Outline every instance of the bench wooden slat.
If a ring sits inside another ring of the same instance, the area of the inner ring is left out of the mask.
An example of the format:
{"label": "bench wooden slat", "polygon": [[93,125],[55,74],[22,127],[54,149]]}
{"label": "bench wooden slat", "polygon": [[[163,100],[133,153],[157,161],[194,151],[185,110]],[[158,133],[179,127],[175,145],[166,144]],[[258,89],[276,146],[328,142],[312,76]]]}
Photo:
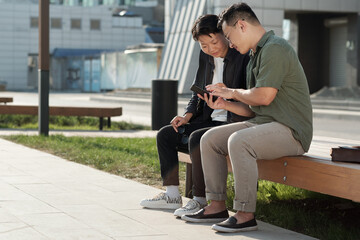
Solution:
{"label": "bench wooden slat", "polygon": [[[309,156],[292,156],[290,157],[284,157],[272,160],[257,160],[258,165],[259,179],[267,180],[295,187],[297,187],[334,196],[352,200],[360,203],[360,164],[353,163],[343,163],[333,162],[327,159],[323,159]],[[187,163],[187,168],[191,167],[191,161],[189,155],[183,153],[179,153],[179,161]],[[186,176],[187,185],[191,187],[186,190],[186,194],[190,194],[192,183],[191,176]],[[228,167],[230,173],[232,171],[230,162],[228,158]]]}
{"label": "bench wooden slat", "polygon": [[38,107],[36,106],[32,106],[8,105],[0,105],[0,114],[16,114],[33,115],[37,115],[38,113]]}
{"label": "bench wooden slat", "polygon": [[86,116],[103,117],[120,116],[122,113],[122,108],[120,107],[112,108],[100,107],[102,108],[88,107],[50,107],[50,115],[74,116]]}
{"label": "bench wooden slat", "polygon": [[11,97],[0,97],[0,103],[4,103],[5,104],[11,102],[13,102],[13,98]]}
{"label": "bench wooden slat", "polygon": [[335,163],[331,161],[314,158],[306,156],[297,156],[293,157],[285,157],[273,160],[258,160],[259,179],[262,179],[297,187],[321,193],[348,199],[358,202],[360,202],[360,166],[357,164],[353,164]]}
{"label": "bench wooden slat", "polygon": [[[70,107],[50,106],[49,111],[50,115],[71,116],[82,116],[105,117],[118,116],[122,115],[122,108],[120,107],[111,108],[107,107]],[[38,106],[16,105],[0,105],[0,114],[15,114],[34,115],[38,115]]]}

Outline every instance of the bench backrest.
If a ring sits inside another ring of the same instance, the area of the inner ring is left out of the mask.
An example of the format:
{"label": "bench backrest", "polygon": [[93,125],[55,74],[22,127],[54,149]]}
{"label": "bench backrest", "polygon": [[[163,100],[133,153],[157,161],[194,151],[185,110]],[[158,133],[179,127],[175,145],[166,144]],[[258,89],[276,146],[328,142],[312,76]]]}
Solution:
{"label": "bench backrest", "polygon": [[[50,106],[49,111],[50,115],[67,116],[84,116],[105,117],[118,116],[122,115],[122,108],[120,107],[111,108],[107,107],[66,107]],[[14,105],[0,105],[0,114],[15,114],[34,115],[38,115],[38,106]]]}
{"label": "bench backrest", "polygon": [[11,97],[0,97],[0,102],[3,103],[13,102],[13,98]]}

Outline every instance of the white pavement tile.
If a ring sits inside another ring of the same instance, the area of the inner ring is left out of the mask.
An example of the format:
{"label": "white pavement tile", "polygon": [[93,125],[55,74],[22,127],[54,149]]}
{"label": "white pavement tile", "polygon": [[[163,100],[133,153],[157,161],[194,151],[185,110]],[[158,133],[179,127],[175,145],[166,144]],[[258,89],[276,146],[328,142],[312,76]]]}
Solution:
{"label": "white pavement tile", "polygon": [[0,225],[0,234],[3,233],[14,231],[21,229],[29,228],[30,227],[26,224],[18,220],[15,222],[1,222]]}
{"label": "white pavement tile", "polygon": [[2,155],[1,151],[0,153],[0,156],[2,156],[2,160],[0,160],[0,177],[20,176],[24,176],[25,174],[17,169],[5,163],[4,159],[6,159],[6,156]]}
{"label": "white pavement tile", "polygon": [[169,238],[169,235],[152,235],[150,236],[139,236],[131,237],[127,236],[119,237],[114,237],[114,239],[119,240],[167,240],[171,239],[172,240],[176,239],[177,240],[182,240],[182,239],[180,234],[177,238]]}
{"label": "white pavement tile", "polygon": [[130,210],[138,210],[143,208],[139,204],[141,200],[145,198],[154,196],[160,192],[159,190],[152,191],[147,194],[144,194],[144,192],[140,192],[120,193],[115,193],[113,194],[113,198],[109,198],[109,199],[105,201],[101,201],[101,205],[107,208],[115,211]]}
{"label": "white pavement tile", "polygon": [[[6,209],[2,208],[0,208],[0,224],[3,223],[18,223],[21,221],[13,215],[9,213]],[[3,231],[1,230],[0,230],[1,233]],[[0,229],[2,227],[1,225]]]}
{"label": "white pavement tile", "polygon": [[282,239],[287,240],[285,239],[298,240],[314,240],[315,238],[299,234],[295,232],[283,229],[279,227],[274,226],[270,224],[259,221],[258,222],[259,228],[262,232],[262,235],[267,237],[265,238],[267,239],[271,239],[275,240],[278,239]]}
{"label": "white pavement tile", "polygon": [[119,213],[105,208],[100,206],[94,205],[83,205],[79,206],[63,206],[62,210],[67,213],[67,214],[88,225],[94,229],[102,232],[109,236],[137,236],[158,234],[162,234],[162,232],[159,232],[152,228],[143,224],[141,221],[135,221]]}
{"label": "white pavement tile", "polygon": [[92,204],[95,202],[90,199],[89,199],[87,194],[85,193],[69,192],[64,193],[44,194],[40,194],[36,195],[37,198],[42,201],[47,203],[52,206],[58,209],[58,206],[69,205],[87,205]]}
{"label": "white pavement tile", "polygon": [[16,216],[27,215],[27,214],[46,213],[53,213],[58,212],[60,211],[51,206],[46,203],[42,202],[38,200],[23,200],[15,201],[17,200],[13,201],[4,201],[0,202],[0,207],[5,209],[10,213]]}
{"label": "white pavement tile", "polygon": [[35,184],[46,183],[46,182],[38,178],[32,176],[24,175],[17,175],[13,176],[0,176],[0,181],[3,181],[9,184],[13,184],[11,185],[18,184]]}
{"label": "white pavement tile", "polygon": [[[144,191],[145,187],[145,185],[140,183],[135,182],[131,180],[125,179],[121,180],[117,178],[116,180],[112,181],[100,182],[96,182],[95,185],[108,190],[112,192],[126,193],[129,192],[140,192]],[[149,187],[149,189],[153,190],[155,188]],[[129,189],[129,185],[130,183],[132,187],[130,188]]]}
{"label": "white pavement tile", "polygon": [[52,233],[58,232],[70,232],[73,230],[81,230],[85,231],[90,229],[90,227],[83,223],[75,219],[74,218],[63,213],[48,213],[46,214],[32,214],[20,216],[19,217],[22,221],[44,235],[52,238]]}
{"label": "white pavement tile", "polygon": [[34,200],[34,198],[28,194],[20,190],[13,186],[0,181],[0,190],[1,188],[0,195],[0,203],[4,201],[19,200]]}
{"label": "white pavement tile", "polygon": [[27,227],[25,228],[13,229],[13,230],[5,232],[1,232],[0,235],[0,240],[49,240],[51,239],[45,236],[33,229],[29,227]]}
{"label": "white pavement tile", "polygon": [[24,192],[32,196],[36,196],[40,194],[58,194],[67,192],[63,189],[48,183],[39,183],[33,184],[29,183],[31,184],[14,184],[15,187]]}
{"label": "white pavement tile", "polygon": [[52,240],[114,240],[114,238],[112,238],[98,231],[91,229],[73,229],[70,231],[58,231],[47,233],[46,233],[48,237]]}

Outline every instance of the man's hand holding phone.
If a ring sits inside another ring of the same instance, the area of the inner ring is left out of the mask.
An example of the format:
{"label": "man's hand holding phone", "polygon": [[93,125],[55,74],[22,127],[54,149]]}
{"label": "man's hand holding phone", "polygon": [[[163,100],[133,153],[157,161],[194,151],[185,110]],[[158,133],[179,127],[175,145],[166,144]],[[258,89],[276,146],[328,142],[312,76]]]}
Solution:
{"label": "man's hand holding phone", "polygon": [[[195,85],[194,84],[191,88],[194,92],[198,93],[198,97],[205,101],[210,108],[217,109],[225,109],[226,104],[226,100],[222,99],[224,98],[219,98],[213,95],[209,91],[202,89]],[[224,86],[226,85],[224,84],[218,84],[216,85]]]}
{"label": "man's hand holding phone", "polygon": [[[205,94],[209,96],[210,97],[211,92],[210,92],[195,85],[191,85],[193,86],[189,89],[195,92],[201,96],[203,100]],[[217,97],[215,95],[214,97],[213,95],[213,99],[215,102]]]}

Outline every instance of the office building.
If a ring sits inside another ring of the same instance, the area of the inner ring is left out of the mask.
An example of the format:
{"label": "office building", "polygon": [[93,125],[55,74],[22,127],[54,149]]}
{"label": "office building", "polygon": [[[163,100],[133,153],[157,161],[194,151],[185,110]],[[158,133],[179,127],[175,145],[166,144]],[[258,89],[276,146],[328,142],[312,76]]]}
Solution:
{"label": "office building", "polygon": [[[51,61],[52,65],[57,63],[59,59],[69,56],[76,56],[83,59],[87,56],[94,56],[100,59],[100,52],[111,50],[124,50],[130,45],[135,45],[144,43],[147,35],[142,16],[138,15],[129,9],[156,7],[158,1],[122,0],[50,0],[50,54],[57,56],[57,61]],[[1,24],[0,31],[0,83],[5,84],[7,90],[32,90],[37,88],[37,58],[39,45],[38,38],[38,0],[0,0],[0,20]],[[72,63],[63,63],[62,68],[51,65],[51,88],[57,90],[83,90],[84,65],[75,59]],[[99,62],[95,62],[94,68],[99,68]]]}
{"label": "office building", "polygon": [[[249,0],[243,1],[251,6],[266,30],[274,30],[276,35],[282,36],[290,42],[297,52],[306,73],[311,93],[317,92],[321,89],[328,88],[346,89],[350,92],[354,89],[359,89],[360,81],[360,74],[358,70],[360,65],[360,50],[358,45],[360,38],[360,1],[356,0]],[[187,0],[181,1],[165,0],[165,28],[166,44],[164,50],[163,58],[159,73],[159,78],[179,80],[179,93],[189,92],[189,88],[195,74],[199,50],[198,44],[193,41],[190,33],[192,24],[197,17],[205,13],[219,14],[224,9],[232,4],[242,2],[237,0],[213,0],[209,1],[203,0]]]}

